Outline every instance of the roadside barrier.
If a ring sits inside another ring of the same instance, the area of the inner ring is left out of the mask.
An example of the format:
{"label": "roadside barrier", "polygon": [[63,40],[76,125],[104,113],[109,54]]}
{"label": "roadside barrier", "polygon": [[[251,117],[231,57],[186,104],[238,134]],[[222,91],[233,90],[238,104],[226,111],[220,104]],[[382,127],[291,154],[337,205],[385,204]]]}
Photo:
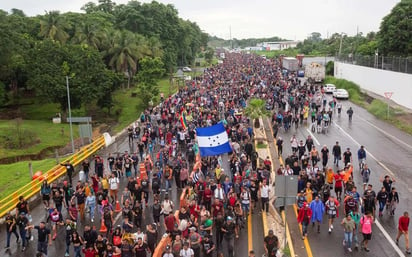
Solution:
{"label": "roadside barrier", "polygon": [[[18,198],[23,195],[26,200],[40,192],[40,188],[43,180],[47,179],[48,183],[51,183],[66,174],[66,167],[59,164],[49,170],[39,177],[33,180],[29,183],[14,192],[8,196],[0,200],[0,218],[4,217],[8,212],[14,210],[18,202]],[[113,140],[108,133],[104,133],[104,135],[98,138],[90,144],[83,147],[77,152],[73,155],[67,159],[63,160],[62,164],[68,160],[73,166],[76,166],[105,146],[107,146],[111,144]]]}

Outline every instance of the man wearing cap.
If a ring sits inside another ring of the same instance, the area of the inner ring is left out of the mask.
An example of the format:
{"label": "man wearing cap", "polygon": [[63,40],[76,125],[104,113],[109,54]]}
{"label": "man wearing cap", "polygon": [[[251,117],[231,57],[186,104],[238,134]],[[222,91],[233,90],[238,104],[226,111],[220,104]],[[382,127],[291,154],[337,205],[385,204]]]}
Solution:
{"label": "man wearing cap", "polygon": [[234,238],[236,233],[237,235],[236,229],[236,225],[235,225],[232,217],[230,216],[229,215],[226,219],[226,221],[221,229],[221,230],[224,234],[223,238],[226,243],[228,250],[228,255],[229,257],[233,257],[234,255]]}
{"label": "man wearing cap", "polygon": [[189,236],[190,245],[194,253],[194,256],[200,256],[201,247],[201,243],[202,239],[200,235],[196,232],[196,228],[194,227],[190,227],[189,230]]}
{"label": "man wearing cap", "polygon": [[275,234],[274,236],[274,231],[271,229],[270,229],[267,236],[264,239],[264,247],[266,256],[271,257],[276,257],[276,254],[280,246],[280,243],[277,236]]}

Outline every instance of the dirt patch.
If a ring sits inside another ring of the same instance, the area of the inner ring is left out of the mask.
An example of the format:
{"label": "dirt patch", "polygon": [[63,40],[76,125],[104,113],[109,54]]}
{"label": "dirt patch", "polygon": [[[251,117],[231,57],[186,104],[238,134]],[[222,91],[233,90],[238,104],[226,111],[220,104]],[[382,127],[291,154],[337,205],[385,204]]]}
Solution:
{"label": "dirt patch", "polygon": [[363,94],[364,100],[369,104],[373,103],[372,102],[375,98],[372,97],[367,94]]}
{"label": "dirt patch", "polygon": [[399,121],[400,119],[400,122],[403,122],[401,123],[409,126],[412,126],[412,113],[402,113],[404,114],[400,114],[396,116]]}

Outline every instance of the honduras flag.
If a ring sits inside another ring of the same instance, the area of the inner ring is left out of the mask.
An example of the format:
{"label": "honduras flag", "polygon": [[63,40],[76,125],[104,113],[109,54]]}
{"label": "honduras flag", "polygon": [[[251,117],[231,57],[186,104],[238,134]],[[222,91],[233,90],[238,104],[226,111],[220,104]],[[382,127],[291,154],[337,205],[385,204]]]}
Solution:
{"label": "honduras flag", "polygon": [[197,139],[201,157],[208,156],[213,156],[222,154],[227,153],[232,151],[231,147],[229,143],[228,136],[222,123],[215,124],[217,125],[204,128],[196,128]]}

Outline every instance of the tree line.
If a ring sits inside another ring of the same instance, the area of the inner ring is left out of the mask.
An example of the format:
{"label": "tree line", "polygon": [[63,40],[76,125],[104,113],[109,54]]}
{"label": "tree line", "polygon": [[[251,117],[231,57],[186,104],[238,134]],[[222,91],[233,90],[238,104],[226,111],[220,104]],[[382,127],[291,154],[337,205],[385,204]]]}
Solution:
{"label": "tree line", "polygon": [[[89,2],[81,8],[85,13],[48,11],[43,15],[28,17],[20,9],[12,9],[9,13],[0,9],[0,82],[0,107],[6,103],[6,95],[18,95],[23,91],[30,91],[37,97],[60,104],[62,111],[67,109],[66,76],[69,81],[72,107],[77,108],[86,102],[95,101],[100,108],[109,108],[113,105],[111,93],[118,88],[133,85],[139,80],[143,81],[141,91],[145,93],[145,99],[153,97],[157,91],[153,77],[173,73],[176,66],[191,65],[196,55],[207,45],[208,35],[202,31],[196,23],[180,18],[177,11],[173,5],[165,5],[154,1],[150,3],[141,3],[137,1],[130,1],[126,4],[117,4],[110,0],[99,0],[98,3]],[[139,75],[142,68],[147,70]]]}
{"label": "tree line", "polygon": [[[390,13],[383,18],[378,32],[370,32],[365,35],[361,33],[357,33],[357,35],[352,36],[342,33],[334,33],[323,38],[320,32],[312,32],[306,39],[299,43],[295,49],[288,49],[278,53],[292,56],[299,53],[307,55],[322,56],[336,56],[340,54],[347,56],[350,54],[355,55],[375,55],[375,51],[385,56],[408,57],[412,57],[412,0],[402,0],[392,9]],[[235,39],[231,40],[224,40],[216,37],[212,37],[210,42],[217,46],[224,47],[243,48],[249,46],[256,46],[257,43],[273,41],[282,41],[286,40],[277,37],[254,39],[239,40]]]}

